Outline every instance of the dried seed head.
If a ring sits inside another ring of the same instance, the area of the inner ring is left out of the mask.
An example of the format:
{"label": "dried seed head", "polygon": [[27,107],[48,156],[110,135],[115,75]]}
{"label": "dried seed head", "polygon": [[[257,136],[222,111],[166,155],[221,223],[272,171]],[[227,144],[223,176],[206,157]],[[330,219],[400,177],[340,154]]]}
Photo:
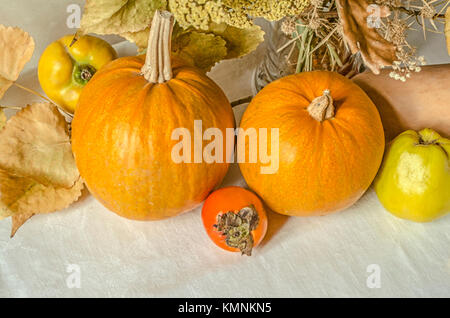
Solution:
{"label": "dried seed head", "polygon": [[315,7],[322,7],[324,0],[310,0],[310,4]]}
{"label": "dried seed head", "polygon": [[318,18],[315,18],[311,19],[308,25],[309,28],[313,30],[317,30],[321,25],[321,23],[319,19]]}
{"label": "dried seed head", "polygon": [[287,35],[291,35],[295,32],[296,28],[296,23],[294,18],[285,18],[282,22],[280,28],[283,33]]}
{"label": "dried seed head", "polygon": [[420,11],[421,15],[423,15],[423,17],[427,19],[431,19],[436,15],[436,11],[434,7],[430,4],[424,4],[424,5]]}
{"label": "dried seed head", "polygon": [[408,28],[407,23],[403,20],[395,19],[387,21],[387,24],[385,32],[385,39],[391,42],[396,45],[400,45],[405,43],[406,41],[406,32]]}
{"label": "dried seed head", "polygon": [[389,7],[394,8],[400,7],[402,3],[402,0],[378,0],[374,1],[375,4]]}

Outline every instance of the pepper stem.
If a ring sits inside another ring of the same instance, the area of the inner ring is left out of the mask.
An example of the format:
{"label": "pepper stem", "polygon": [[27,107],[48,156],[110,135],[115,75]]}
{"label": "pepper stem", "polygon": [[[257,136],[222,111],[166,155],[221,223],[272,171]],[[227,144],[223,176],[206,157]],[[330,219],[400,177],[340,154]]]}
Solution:
{"label": "pepper stem", "polygon": [[173,28],[173,23],[174,19],[172,14],[167,11],[156,10],[152,22],[149,37],[145,63],[141,70],[142,73],[146,80],[152,83],[163,83],[168,81],[172,78],[171,55],[170,57],[171,49],[171,39]]}
{"label": "pepper stem", "polygon": [[426,128],[419,131],[419,143],[423,145],[435,144],[438,140],[439,140],[440,136],[438,133],[433,130],[429,128]]}
{"label": "pepper stem", "polygon": [[335,108],[333,104],[333,99],[330,94],[330,91],[327,89],[323,91],[323,95],[315,98],[310,104],[307,108],[308,113],[315,119],[320,122],[334,117]]}

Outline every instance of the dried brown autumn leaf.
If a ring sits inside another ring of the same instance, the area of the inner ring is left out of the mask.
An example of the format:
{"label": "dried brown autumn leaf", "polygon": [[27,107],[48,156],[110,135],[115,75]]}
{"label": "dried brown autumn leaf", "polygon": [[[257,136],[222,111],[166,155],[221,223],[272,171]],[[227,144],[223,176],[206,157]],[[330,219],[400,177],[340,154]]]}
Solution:
{"label": "dried brown autumn leaf", "polygon": [[5,114],[2,108],[0,108],[0,130],[2,130],[2,129],[6,124],[7,119]]}
{"label": "dried brown autumn leaf", "polygon": [[70,189],[50,185],[46,186],[37,182],[32,179],[24,177],[14,176],[3,170],[0,170],[0,218],[23,214],[32,213],[36,214],[43,213],[48,213],[63,209],[67,207],[81,195],[81,191],[83,187],[83,182],[80,177]]}
{"label": "dried brown autumn leaf", "polygon": [[148,42],[149,32],[150,28],[149,27],[140,31],[134,32],[129,32],[121,33],[120,35],[131,42],[135,43],[138,48],[138,51],[142,53],[146,50]]}
{"label": "dried brown autumn leaf", "polygon": [[13,220],[11,238],[20,226],[24,224],[29,218],[35,214],[52,212],[66,208],[80,197],[83,186],[83,182],[79,175],[71,150],[70,141],[67,124],[64,118],[54,105],[49,103],[36,103],[28,106],[21,110],[9,120],[0,132],[0,219],[11,216]]}
{"label": "dried brown autumn leaf", "polygon": [[16,215],[12,216],[12,221],[10,238],[13,238],[19,228],[35,214],[33,213],[23,213],[25,214]]}
{"label": "dried brown autumn leaf", "polygon": [[[211,23],[209,31],[202,31],[191,29],[185,30],[175,23],[172,39],[172,50],[173,54],[182,58],[190,65],[197,67],[207,72],[218,62],[224,59],[229,59],[241,57],[249,53],[257,48],[264,38],[264,32],[259,26],[255,25],[245,29],[241,29],[223,24],[219,24]],[[145,51],[148,41],[149,27],[141,31],[132,33],[119,34],[134,43],[138,46],[140,52]]]}
{"label": "dried brown autumn leaf", "polygon": [[226,42],[222,37],[211,34],[202,33],[202,32],[191,31],[191,32],[183,34],[174,41],[172,45],[173,54],[181,58],[190,65],[192,65],[207,72],[218,62],[226,57],[227,53]]}
{"label": "dried brown autumn leaf", "polygon": [[81,23],[81,32],[85,34],[87,33],[106,34],[120,34],[130,32],[139,32],[150,26],[155,10],[160,9],[165,9],[167,5],[166,0],[87,0],[85,5]]}
{"label": "dried brown autumn leaf", "polygon": [[[129,32],[119,33],[119,35],[136,44],[140,53],[145,53],[148,45],[148,41],[150,29],[150,26],[149,26],[139,31],[133,32]],[[183,29],[175,22],[174,26],[172,38],[172,45],[176,45],[176,42],[179,36],[186,33],[189,33],[189,31]]]}
{"label": "dried brown autumn leaf", "polygon": [[264,41],[264,32],[258,25],[254,25],[250,27],[242,29],[227,25],[223,23],[221,24],[211,23],[208,32],[211,32],[217,36],[221,36],[225,40],[227,44],[227,56],[224,58],[228,59],[237,58],[245,55],[255,50],[258,46],[258,45]]}
{"label": "dried brown autumn leaf", "polygon": [[29,178],[43,185],[68,188],[72,188],[79,175],[71,149],[70,140],[67,123],[55,105],[48,103],[37,103],[28,106],[21,110],[14,116],[8,120],[5,127],[0,132],[0,169],[4,170],[13,175]]}
{"label": "dried brown autumn leaf", "polygon": [[449,56],[450,54],[450,7],[448,7],[445,16],[445,33],[447,45],[447,49]]}
{"label": "dried brown autumn leaf", "polygon": [[82,193],[84,186],[84,181],[80,178],[78,179],[72,188],[68,189],[64,188],[55,188],[51,186],[45,186],[37,184],[33,185],[33,193],[28,193],[30,190],[27,191],[27,196],[20,198],[20,203],[16,202],[13,206],[16,206],[21,209],[16,214],[12,215],[12,225],[10,238],[12,238],[20,227],[35,214],[49,213],[61,210],[67,208],[69,205],[78,200]]}
{"label": "dried brown autumn leaf", "polygon": [[18,79],[20,73],[27,62],[31,59],[35,46],[33,38],[27,33],[21,29],[16,27],[7,27],[0,24],[0,98],[2,98],[7,89]]}
{"label": "dried brown autumn leaf", "polygon": [[[337,0],[337,9],[343,28],[343,38],[353,54],[360,52],[365,64],[373,73],[378,74],[383,66],[390,66],[396,58],[396,48],[394,44],[386,40],[380,35],[375,27],[371,27],[368,22],[368,18],[371,13],[368,9],[370,4],[367,0]],[[380,18],[389,16],[390,12],[388,7],[384,6],[379,7],[379,16]]]}
{"label": "dried brown autumn leaf", "polygon": [[5,217],[12,216],[13,220],[12,237],[19,227],[34,214],[54,212],[65,208],[78,199],[81,195],[81,191],[83,188],[83,182],[81,178],[76,181],[72,188],[66,188],[56,187],[51,185],[45,186],[29,178],[14,176],[5,171],[0,170],[0,219]]}

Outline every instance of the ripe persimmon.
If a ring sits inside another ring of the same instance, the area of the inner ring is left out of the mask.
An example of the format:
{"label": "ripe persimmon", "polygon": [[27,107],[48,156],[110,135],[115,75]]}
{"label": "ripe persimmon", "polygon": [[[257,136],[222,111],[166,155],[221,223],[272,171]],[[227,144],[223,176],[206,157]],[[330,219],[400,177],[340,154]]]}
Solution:
{"label": "ripe persimmon", "polygon": [[267,230],[267,216],[264,208],[262,202],[257,195],[250,191],[240,187],[235,186],[231,186],[217,190],[210,194],[204,203],[202,210],[202,218],[205,229],[208,235],[216,245],[228,251],[235,252],[241,252],[242,254],[251,255],[252,248],[258,245],[264,237]]}

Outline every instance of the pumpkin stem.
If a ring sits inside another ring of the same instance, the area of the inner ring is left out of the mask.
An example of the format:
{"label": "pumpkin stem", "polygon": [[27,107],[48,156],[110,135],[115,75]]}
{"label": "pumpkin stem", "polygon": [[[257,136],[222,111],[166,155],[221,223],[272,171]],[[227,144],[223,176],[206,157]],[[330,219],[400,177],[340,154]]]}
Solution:
{"label": "pumpkin stem", "polygon": [[327,88],[323,93],[323,95],[315,98],[310,104],[307,108],[308,113],[315,119],[320,122],[334,117],[335,108],[333,104],[333,99],[330,94],[330,92]]}
{"label": "pumpkin stem", "polygon": [[163,83],[172,79],[171,55],[171,41],[174,19],[172,14],[167,11],[156,10],[153,18],[149,37],[145,63],[141,70],[142,73],[146,80],[152,83]]}

